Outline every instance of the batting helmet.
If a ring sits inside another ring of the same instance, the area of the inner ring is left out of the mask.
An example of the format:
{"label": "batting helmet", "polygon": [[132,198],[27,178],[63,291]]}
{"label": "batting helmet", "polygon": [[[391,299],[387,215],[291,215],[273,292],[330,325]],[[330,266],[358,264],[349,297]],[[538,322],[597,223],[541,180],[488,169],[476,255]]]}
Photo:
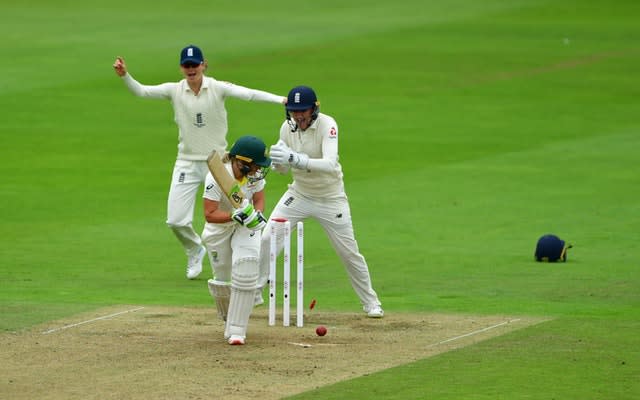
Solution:
{"label": "batting helmet", "polygon": [[302,111],[307,110],[312,108],[316,109],[319,105],[316,95],[313,89],[309,87],[305,86],[297,86],[290,90],[287,98],[286,111]]}
{"label": "batting helmet", "polygon": [[242,136],[234,143],[229,152],[229,155],[249,163],[254,163],[261,167],[269,167],[271,164],[271,160],[267,155],[265,143],[260,139],[254,136]]}
{"label": "batting helmet", "polygon": [[536,261],[541,262],[565,262],[567,258],[567,250],[573,246],[567,244],[557,236],[552,234],[547,234],[540,237],[536,245],[535,256]]}

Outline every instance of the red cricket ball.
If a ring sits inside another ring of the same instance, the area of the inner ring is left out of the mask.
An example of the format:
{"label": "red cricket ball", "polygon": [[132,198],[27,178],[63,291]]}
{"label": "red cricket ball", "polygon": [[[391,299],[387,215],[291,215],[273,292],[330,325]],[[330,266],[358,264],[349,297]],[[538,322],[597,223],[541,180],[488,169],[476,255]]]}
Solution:
{"label": "red cricket ball", "polygon": [[322,336],[326,335],[327,331],[327,328],[324,326],[321,325],[316,328],[316,333],[318,336]]}

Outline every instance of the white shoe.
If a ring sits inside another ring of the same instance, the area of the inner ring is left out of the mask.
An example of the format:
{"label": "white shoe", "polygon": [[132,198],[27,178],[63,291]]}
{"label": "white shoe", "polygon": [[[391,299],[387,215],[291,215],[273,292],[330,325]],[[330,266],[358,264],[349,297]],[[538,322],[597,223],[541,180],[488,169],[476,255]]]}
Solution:
{"label": "white shoe", "polygon": [[380,305],[373,305],[371,306],[366,306],[365,305],[364,310],[369,318],[381,318],[384,316],[384,312]]}
{"label": "white shoe", "polygon": [[245,339],[243,336],[235,335],[231,335],[228,340],[228,343],[231,345],[244,345],[245,343]]}
{"label": "white shoe", "polygon": [[200,246],[197,254],[188,258],[188,262],[186,275],[187,279],[194,279],[199,276],[202,271],[202,265],[203,259],[206,253],[206,250],[204,246]]}

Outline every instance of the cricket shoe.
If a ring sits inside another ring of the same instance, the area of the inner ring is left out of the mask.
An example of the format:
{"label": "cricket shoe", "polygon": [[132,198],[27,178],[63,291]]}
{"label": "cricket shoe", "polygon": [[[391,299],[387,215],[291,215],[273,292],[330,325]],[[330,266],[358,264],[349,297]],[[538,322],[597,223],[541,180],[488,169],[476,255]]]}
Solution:
{"label": "cricket shoe", "polygon": [[381,318],[384,316],[384,312],[380,305],[372,305],[370,306],[366,306],[365,305],[364,310],[369,318]]}
{"label": "cricket shoe", "polygon": [[204,246],[200,246],[196,255],[191,256],[188,258],[188,262],[186,275],[187,279],[193,279],[197,278],[202,271],[202,265],[203,259],[206,253],[206,250]]}
{"label": "cricket shoe", "polygon": [[228,340],[228,343],[231,345],[244,345],[245,343],[245,337],[237,335],[231,335]]}

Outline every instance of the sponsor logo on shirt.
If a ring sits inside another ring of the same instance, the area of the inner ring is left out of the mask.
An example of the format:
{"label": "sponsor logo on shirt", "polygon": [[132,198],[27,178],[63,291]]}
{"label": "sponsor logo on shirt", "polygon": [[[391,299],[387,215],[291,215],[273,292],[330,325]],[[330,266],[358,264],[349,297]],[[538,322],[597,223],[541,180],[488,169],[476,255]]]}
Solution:
{"label": "sponsor logo on shirt", "polygon": [[204,123],[203,113],[197,113],[196,115],[196,119],[194,125],[195,126],[199,128],[206,126],[206,123]]}

